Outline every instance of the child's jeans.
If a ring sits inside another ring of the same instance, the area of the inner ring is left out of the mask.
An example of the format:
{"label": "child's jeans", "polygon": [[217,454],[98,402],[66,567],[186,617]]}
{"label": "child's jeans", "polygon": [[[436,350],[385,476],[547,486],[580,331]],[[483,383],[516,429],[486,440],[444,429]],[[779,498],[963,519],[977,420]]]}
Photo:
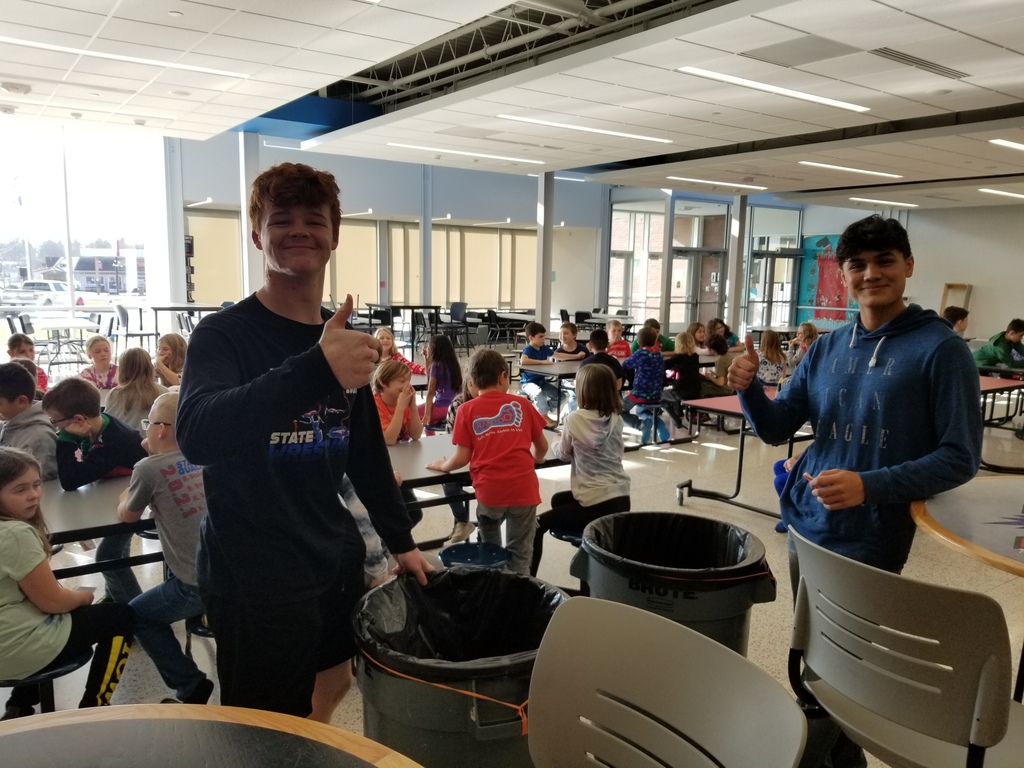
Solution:
{"label": "child's jeans", "polygon": [[532,557],[533,543],[536,524],[536,506],[490,507],[478,502],[477,513],[480,539],[485,543],[490,543],[502,546],[501,524],[506,521],[506,547],[511,553],[510,569],[518,574],[529,575]]}
{"label": "child's jeans", "polygon": [[554,409],[558,405],[559,395],[559,390],[557,384],[543,379],[541,383],[531,382],[521,384],[520,389],[533,403],[535,407],[542,415],[546,415]]}

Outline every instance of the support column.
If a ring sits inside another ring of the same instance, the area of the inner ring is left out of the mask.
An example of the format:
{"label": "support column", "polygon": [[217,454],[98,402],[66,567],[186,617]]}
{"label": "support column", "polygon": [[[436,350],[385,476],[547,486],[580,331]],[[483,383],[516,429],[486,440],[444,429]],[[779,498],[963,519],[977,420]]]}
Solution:
{"label": "support column", "polygon": [[[672,262],[672,241],[674,229],[674,205],[673,198],[670,193],[665,200],[662,252],[663,273],[661,283],[661,297],[658,316],[662,325],[662,334],[670,337],[674,336],[671,327]],[[649,252],[653,245],[649,243]]]}
{"label": "support column", "polygon": [[554,172],[545,172],[538,175],[537,224],[538,228],[537,281],[538,288],[537,293],[536,319],[546,327],[550,324],[551,310],[551,288],[554,278],[552,267],[553,263],[553,245],[554,193],[555,178]]}
{"label": "support column", "polygon": [[421,249],[420,268],[420,296],[415,300],[419,303],[431,303],[432,297],[432,167],[428,165],[421,165],[421,183],[420,242]]}
{"label": "support column", "polygon": [[165,190],[166,231],[162,233],[167,244],[167,258],[164,264],[165,274],[157,275],[155,268],[159,260],[146,258],[147,273],[146,290],[148,296],[159,301],[184,302],[187,298],[186,281],[192,278],[185,273],[186,266],[184,245],[185,227],[180,138],[163,138]]}
{"label": "support column", "polygon": [[252,183],[261,171],[260,158],[260,134],[249,132],[241,132],[239,138],[240,198],[241,202],[240,221],[240,250],[241,258],[240,271],[242,279],[242,297],[248,296],[263,285],[264,277],[264,260],[262,252],[257,249],[251,238],[251,226],[248,219],[248,204]]}
{"label": "support column", "polygon": [[725,320],[727,325],[739,334],[740,322],[743,317],[743,309],[746,305],[746,298],[749,294],[746,277],[747,273],[744,255],[744,244],[747,238],[746,227],[748,200],[746,194],[734,197],[731,209],[731,216],[727,255],[729,276]]}

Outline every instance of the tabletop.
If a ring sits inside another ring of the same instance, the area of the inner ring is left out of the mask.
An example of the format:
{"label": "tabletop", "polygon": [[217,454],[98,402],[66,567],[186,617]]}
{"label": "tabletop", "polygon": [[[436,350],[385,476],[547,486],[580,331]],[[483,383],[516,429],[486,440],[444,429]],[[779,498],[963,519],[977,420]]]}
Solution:
{"label": "tabletop", "polygon": [[85,318],[69,317],[39,317],[32,319],[32,324],[36,331],[72,331],[76,330],[85,331],[90,331],[96,333],[99,331],[99,325],[91,320]]}
{"label": "tabletop", "polygon": [[553,363],[548,365],[543,364],[537,365],[520,363],[520,370],[552,377],[556,376],[560,378],[574,378],[580,367],[582,361],[565,361]]}
{"label": "tabletop", "polygon": [[128,487],[130,478],[126,476],[96,481],[73,491],[63,491],[57,479],[43,483],[41,507],[49,529],[51,542],[62,543],[100,537],[111,533],[155,529],[154,521],[147,517],[133,524],[121,523],[117,516],[118,499],[122,491]]}
{"label": "tabletop", "polygon": [[1000,378],[982,375],[979,377],[980,383],[980,390],[982,394],[989,392],[1005,392],[1020,389],[1024,389],[1024,381],[1018,379]]}
{"label": "tabletop", "polygon": [[417,763],[370,739],[328,725],[283,714],[223,706],[176,704],[142,704],[71,710],[39,715],[0,723],[0,733],[7,765],[45,765],[52,768],[102,764],[106,768],[159,768],[206,764],[252,768],[275,768],[282,765],[316,765],[325,768],[421,768]]}
{"label": "tabletop", "polygon": [[619,321],[624,325],[632,325],[637,323],[636,319],[630,316],[623,316],[615,314],[601,313],[592,313],[590,318],[592,321],[603,322],[614,319]]}
{"label": "tabletop", "polygon": [[990,565],[1018,576],[1024,576],[1024,476],[986,476],[975,478],[964,485],[937,495],[925,501],[914,501],[911,505],[912,517],[920,528],[967,555]]}

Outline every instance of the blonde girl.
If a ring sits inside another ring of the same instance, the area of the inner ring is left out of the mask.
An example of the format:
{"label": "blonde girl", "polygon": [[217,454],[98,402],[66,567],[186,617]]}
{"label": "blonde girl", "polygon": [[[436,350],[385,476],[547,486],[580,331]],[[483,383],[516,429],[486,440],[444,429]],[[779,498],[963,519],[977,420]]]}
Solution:
{"label": "blonde girl", "polygon": [[690,334],[694,339],[698,354],[710,354],[706,347],[707,335],[706,327],[701,322],[693,322],[688,327],[686,332]]}
{"label": "blonde girl", "polygon": [[592,520],[606,515],[630,510],[630,479],[622,467],[623,439],[622,399],[612,369],[602,364],[581,365],[576,377],[577,410],[567,414],[559,440],[553,443],[553,450],[558,459],[571,462],[570,490],[555,493],[551,500],[552,509],[537,516],[537,522],[530,573],[536,577],[539,568],[545,534],[551,529],[581,533]]}
{"label": "blonde girl", "polygon": [[100,390],[109,390],[116,387],[117,365],[111,363],[112,355],[110,341],[103,335],[94,335],[87,340],[85,345],[86,353],[92,365],[83,368],[79,375],[92,383]]}
{"label": "blonde girl", "polygon": [[148,417],[152,405],[157,397],[168,392],[167,388],[157,383],[153,364],[149,353],[141,348],[131,348],[121,354],[118,365],[118,386],[111,391],[105,406],[105,414],[118,419],[138,431],[145,438],[145,431],[141,425],[141,420]]}
{"label": "blonde girl", "polygon": [[680,332],[675,338],[675,354],[667,357],[665,361],[666,373],[673,371],[675,376],[669,379],[672,388],[662,391],[662,403],[678,430],[683,428],[683,412],[686,400],[700,398],[703,379],[700,371],[699,358],[696,342],[691,332]]}
{"label": "blonde girl", "polygon": [[172,333],[159,337],[155,365],[155,369],[159,382],[165,386],[180,386],[181,373],[184,367],[187,344],[186,339],[178,334]]}
{"label": "blonde girl", "polygon": [[423,375],[427,372],[424,366],[407,359],[398,352],[396,347],[393,333],[387,328],[381,327],[373,334],[377,338],[381,345],[381,361],[393,360],[401,363],[408,367],[413,374],[418,374]]}
{"label": "blonde girl", "polygon": [[[65,589],[57,582],[50,567],[47,529],[40,507],[42,495],[38,464],[32,456],[18,449],[0,446],[0,625],[6,629],[0,636],[0,679],[19,680],[70,661],[96,646],[80,707],[109,706],[111,693],[116,687],[132,641],[134,622],[132,610],[124,603],[104,603],[92,606],[93,592]],[[5,706],[4,720],[31,715],[40,700],[38,685],[15,686]]]}
{"label": "blonde girl", "polygon": [[757,375],[763,384],[776,386],[786,373],[787,357],[783,351],[779,334],[771,330],[766,330],[761,333],[759,344],[759,369]]}
{"label": "blonde girl", "polygon": [[792,373],[805,355],[809,347],[817,338],[819,334],[817,329],[811,322],[805,322],[800,324],[795,338],[789,341],[789,349],[787,357],[787,362],[788,372]]}
{"label": "blonde girl", "polygon": [[373,381],[374,397],[385,440],[388,445],[395,445],[398,441],[408,439],[419,440],[423,432],[423,424],[415,402],[415,393],[411,385],[411,371],[399,361],[387,360],[377,367]]}

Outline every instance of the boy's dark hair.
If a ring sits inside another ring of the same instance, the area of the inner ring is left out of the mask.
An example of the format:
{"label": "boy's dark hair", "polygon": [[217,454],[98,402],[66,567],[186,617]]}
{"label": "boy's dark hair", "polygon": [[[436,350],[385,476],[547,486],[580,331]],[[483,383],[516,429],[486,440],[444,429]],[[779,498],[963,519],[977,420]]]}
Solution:
{"label": "boy's dark hair", "polygon": [[943,311],[943,318],[953,325],[966,319],[969,315],[969,311],[963,307],[955,306],[948,306]]}
{"label": "boy's dark hair", "polygon": [[70,418],[80,414],[86,418],[93,418],[100,415],[100,394],[98,389],[90,382],[79,377],[71,377],[60,382],[46,392],[42,401],[43,410],[49,415],[55,413],[63,418]]}
{"label": "boy's dark hair", "polygon": [[468,376],[479,390],[497,385],[502,373],[508,373],[508,367],[503,357],[495,350],[486,349],[477,351],[470,359],[468,365]]}
{"label": "boy's dark hair", "polygon": [[253,183],[249,201],[248,211],[251,228],[259,231],[262,218],[271,207],[305,206],[311,208],[319,208],[325,204],[329,206],[333,232],[338,233],[341,218],[340,199],[340,190],[334,176],[328,172],[316,170],[308,165],[288,162],[273,166],[260,174]]}
{"label": "boy's dark hair", "polygon": [[590,345],[597,351],[603,351],[607,349],[609,344],[609,338],[606,330],[602,329],[596,329],[591,331],[589,341]]}
{"label": "boy's dark hair", "polygon": [[545,326],[537,322],[531,322],[526,324],[524,331],[527,338],[528,339],[539,334],[546,334],[546,330]]}
{"label": "boy's dark hair", "polygon": [[908,234],[904,227],[895,219],[884,219],[877,213],[849,225],[839,239],[836,251],[837,261],[840,268],[850,259],[866,251],[874,251],[878,252],[893,250],[900,251],[905,258],[910,258],[912,254]]}
{"label": "boy's dark hair", "polygon": [[576,393],[580,409],[596,411],[603,417],[622,412],[623,401],[616,385],[616,380],[611,368],[601,364],[589,364],[581,367],[576,376]]}
{"label": "boy's dark hair", "polygon": [[637,334],[637,342],[639,347],[650,347],[655,345],[658,340],[658,332],[654,327],[645,325]]}
{"label": "boy's dark hair", "polygon": [[16,362],[0,364],[0,398],[13,402],[20,396],[24,395],[31,404],[35,396],[36,386],[35,376],[22,365]]}
{"label": "boy's dark hair", "polygon": [[574,323],[568,321],[561,324],[560,329],[566,329],[570,331],[574,337],[578,335],[578,328],[575,323]]}
{"label": "boy's dark hair", "polygon": [[22,333],[16,333],[9,336],[7,343],[7,347],[9,352],[14,350],[26,343],[34,346],[34,340],[26,334]]}
{"label": "boy's dark hair", "polygon": [[1015,318],[1010,321],[1007,327],[1007,332],[1024,333],[1024,320],[1019,318]]}
{"label": "boy's dark hair", "polygon": [[717,335],[710,338],[707,342],[707,348],[720,356],[725,354],[729,351],[729,346],[727,340],[723,336]]}
{"label": "boy's dark hair", "polygon": [[645,320],[644,323],[644,327],[648,327],[653,328],[656,332],[660,332],[661,328],[660,322],[655,318],[652,317]]}

